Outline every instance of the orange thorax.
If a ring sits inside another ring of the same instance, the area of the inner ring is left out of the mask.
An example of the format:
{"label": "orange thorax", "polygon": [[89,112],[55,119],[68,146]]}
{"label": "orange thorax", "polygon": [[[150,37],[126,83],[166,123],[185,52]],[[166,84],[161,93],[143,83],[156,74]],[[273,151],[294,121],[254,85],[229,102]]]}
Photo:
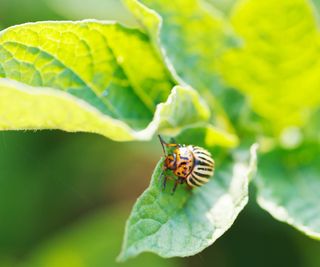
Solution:
{"label": "orange thorax", "polygon": [[176,149],[172,152],[176,155],[176,167],[173,171],[176,176],[183,178],[187,178],[193,169],[194,165],[194,157],[192,151],[192,146],[189,146],[185,147],[180,147]]}

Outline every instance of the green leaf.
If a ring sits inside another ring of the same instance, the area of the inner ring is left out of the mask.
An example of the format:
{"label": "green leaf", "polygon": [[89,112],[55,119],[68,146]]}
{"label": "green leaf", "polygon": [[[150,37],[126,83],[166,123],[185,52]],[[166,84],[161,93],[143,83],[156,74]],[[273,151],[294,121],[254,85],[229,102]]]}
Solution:
{"label": "green leaf", "polygon": [[0,77],[15,80],[22,83],[1,79],[1,100],[0,112],[1,120],[0,129],[60,129],[68,131],[84,131],[98,133],[119,141],[136,139],[143,140],[150,139],[156,130],[175,134],[184,127],[195,122],[208,121],[210,114],[208,107],[194,90],[178,86],[171,90],[175,83],[169,71],[151,44],[148,36],[137,30],[129,29],[116,23],[92,21],[73,22],[51,22],[31,23],[9,28],[0,33]]}
{"label": "green leaf", "polygon": [[[89,216],[72,225],[68,226],[66,230],[56,233],[54,237],[49,239],[44,242],[29,255],[19,267],[41,267],[45,266],[56,267],[71,267],[85,266],[89,267],[118,266],[115,261],[116,255],[121,244],[121,238],[123,230],[120,222],[124,221],[127,207],[119,204],[118,206],[104,210]],[[164,260],[154,255],[149,254],[124,264],[123,267],[130,266],[142,266],[140,265],[159,267],[165,266],[170,267],[179,266],[175,261]]]}
{"label": "green leaf", "polygon": [[[122,251],[118,259],[122,261],[146,251],[152,252],[166,258],[177,256],[183,257],[193,255],[201,251],[210,245],[228,229],[230,228],[239,213],[247,203],[248,199],[248,177],[251,171],[246,164],[240,162],[240,160],[234,161],[227,160],[223,162],[218,162],[215,175],[205,186],[191,190],[187,190],[184,186],[180,186],[173,196],[171,192],[172,183],[168,182],[166,190],[162,191],[159,177],[162,170],[163,158],[159,162],[153,174],[149,188],[141,195],[135,204],[126,225],[126,229]],[[253,148],[252,155],[256,154]],[[255,165],[255,161],[250,163]]]}
{"label": "green leaf", "polygon": [[258,193],[257,199],[260,206],[266,210],[275,218],[291,225],[311,237],[320,239],[320,196],[319,192],[320,188],[320,175],[319,144],[308,144],[294,150],[281,150],[279,149],[262,156],[259,161],[259,173],[257,181]]}
{"label": "green leaf", "polygon": [[87,102],[104,114],[116,119],[120,119],[136,129],[145,127],[151,119],[157,104],[166,100],[174,83],[169,73],[151,46],[147,36],[136,30],[131,30],[116,23],[91,21],[81,21],[79,22],[46,22],[26,24],[9,28],[0,33],[0,77],[16,80],[34,86],[49,87],[67,92]]}
{"label": "green leaf", "polygon": [[159,52],[164,57],[167,64],[177,80],[182,84],[187,83],[199,91],[209,104],[214,114],[213,120],[215,124],[231,132],[233,129],[224,111],[214,97],[223,93],[224,88],[221,84],[220,80],[220,76],[217,72],[218,68],[218,59],[229,44],[234,46],[234,41],[229,28],[223,17],[219,12],[209,5],[197,0],[177,0],[173,1],[165,0],[140,0],[125,0],[126,4],[145,28]]}
{"label": "green leaf", "polygon": [[123,122],[109,117],[87,103],[65,92],[48,88],[27,86],[27,85],[4,79],[0,79],[0,129],[4,130],[27,129],[60,129],[72,132],[76,131],[91,132],[97,133],[118,141],[137,139],[149,139],[159,128],[164,131],[170,134],[175,134],[188,124],[208,119],[210,114],[207,107],[201,100],[196,92],[190,89],[178,86],[174,87],[171,94],[166,102],[158,105],[153,119],[145,130],[135,131]]}
{"label": "green leaf", "polygon": [[236,31],[243,40],[243,44],[241,48],[230,49],[223,57],[221,68],[223,75],[230,85],[238,89],[249,97],[253,110],[268,122],[267,128],[278,135],[285,127],[300,127],[307,123],[310,114],[320,103],[320,86],[319,33],[313,11],[309,2],[304,0],[264,1],[245,0],[240,2],[233,11],[232,22]]}

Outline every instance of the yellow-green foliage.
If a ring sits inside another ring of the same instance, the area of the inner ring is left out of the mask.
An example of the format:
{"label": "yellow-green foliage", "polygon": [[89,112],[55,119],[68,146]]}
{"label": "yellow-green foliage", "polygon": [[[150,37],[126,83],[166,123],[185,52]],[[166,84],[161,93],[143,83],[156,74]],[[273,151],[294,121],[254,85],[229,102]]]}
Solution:
{"label": "yellow-green foliage", "polygon": [[[151,251],[163,257],[188,256],[198,253],[210,245],[230,227],[248,200],[248,184],[256,168],[256,145],[250,146],[254,142],[261,142],[264,154],[257,172],[259,179],[252,179],[258,186],[258,203],[276,218],[292,225],[308,235],[316,238],[320,237],[319,192],[320,185],[318,161],[313,159],[319,155],[319,124],[320,88],[319,31],[314,7],[308,0],[229,0],[224,4],[219,0],[125,0],[126,4],[139,22],[133,29],[116,22],[90,20],[78,21],[29,23],[9,28],[0,32],[0,130],[43,129],[59,129],[72,132],[80,131],[97,133],[117,141],[149,140],[157,133],[176,137],[179,143],[200,145],[212,152],[216,165],[215,176],[205,185],[192,191],[181,188],[173,198],[168,191],[162,192],[158,179],[162,177],[162,158],[156,167],[149,187],[137,201],[127,223],[124,243],[120,259],[124,260],[145,251]],[[48,248],[49,261],[61,267],[65,259],[75,266],[82,266],[76,255],[63,251],[54,263],[55,251]]]}
{"label": "yellow-green foliage", "polygon": [[269,124],[278,132],[289,126],[301,126],[306,124],[311,113],[320,103],[320,59],[319,32],[313,10],[310,4],[306,0],[262,1],[246,0],[239,1],[232,14],[231,21],[236,32],[242,40],[241,47],[227,51],[221,63],[221,72],[228,83],[245,94],[249,99],[255,112],[267,119]]}

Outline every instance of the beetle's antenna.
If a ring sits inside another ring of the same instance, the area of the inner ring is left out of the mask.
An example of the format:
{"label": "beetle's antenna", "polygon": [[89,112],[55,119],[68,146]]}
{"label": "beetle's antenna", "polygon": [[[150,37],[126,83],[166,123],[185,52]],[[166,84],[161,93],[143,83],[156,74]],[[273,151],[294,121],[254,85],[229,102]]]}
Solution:
{"label": "beetle's antenna", "polygon": [[166,155],[165,147],[163,147],[167,144],[166,143],[160,135],[158,135],[159,139],[163,149],[164,154]]}

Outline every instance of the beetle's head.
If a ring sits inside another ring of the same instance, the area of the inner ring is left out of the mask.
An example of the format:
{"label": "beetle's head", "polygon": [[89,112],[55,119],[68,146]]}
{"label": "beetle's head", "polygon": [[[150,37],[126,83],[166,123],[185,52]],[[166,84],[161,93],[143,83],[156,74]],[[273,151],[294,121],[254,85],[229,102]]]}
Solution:
{"label": "beetle's head", "polygon": [[165,157],[165,161],[164,164],[167,169],[174,170],[176,167],[176,157],[174,153],[173,154],[169,154],[169,155]]}

